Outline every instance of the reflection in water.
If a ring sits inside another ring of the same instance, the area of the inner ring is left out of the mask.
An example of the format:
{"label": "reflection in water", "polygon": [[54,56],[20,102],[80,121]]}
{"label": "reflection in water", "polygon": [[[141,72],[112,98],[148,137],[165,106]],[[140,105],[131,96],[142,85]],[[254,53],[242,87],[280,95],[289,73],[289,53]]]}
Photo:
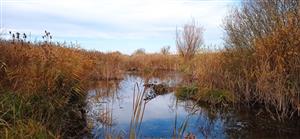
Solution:
{"label": "reflection in water", "polygon": [[[260,118],[255,116],[257,112],[246,109],[236,110],[238,109],[221,109],[211,108],[211,106],[197,106],[191,101],[178,102],[172,92],[164,95],[159,95],[152,99],[140,108],[146,107],[142,118],[142,124],[138,127],[139,131],[138,138],[169,138],[176,137],[178,138],[189,135],[194,135],[198,138],[246,138],[277,137],[295,137],[300,134],[299,129],[299,122],[295,122],[292,124],[288,124],[279,127],[278,123],[271,122],[266,118]],[[92,128],[92,134],[94,138],[106,138],[110,137],[115,138],[121,137],[127,139],[130,135],[130,126],[132,122],[133,111],[134,107],[133,103],[136,97],[135,90],[135,86],[138,86],[140,90],[144,90],[143,84],[148,83],[164,83],[171,87],[177,85],[182,80],[178,74],[165,74],[163,79],[157,78],[142,78],[141,76],[127,75],[122,81],[100,82],[96,88],[89,91],[87,98],[87,117]],[[279,128],[285,131],[279,132],[278,128]],[[287,129],[291,132],[286,132]]]}
{"label": "reflection in water", "polygon": [[[177,74],[173,74],[173,75],[166,77],[162,80],[158,78],[150,78],[144,79],[138,76],[130,75],[126,76],[124,80],[119,83],[104,83],[105,85],[90,91],[87,99],[88,103],[88,111],[87,115],[93,128],[93,136],[96,138],[103,138],[109,135],[128,137],[130,136],[130,126],[133,113],[133,98],[135,98],[134,88],[136,83],[140,87],[140,91],[144,89],[143,85],[146,83],[163,83],[169,86],[175,86],[179,83],[181,79]],[[143,121],[139,129],[140,131],[139,137],[155,137],[170,138],[174,136],[178,136],[183,134],[182,132],[186,131],[198,137],[204,137],[198,130],[198,126],[204,121],[199,116],[200,112],[194,109],[195,105],[189,101],[177,103],[176,99],[172,92],[168,94],[157,96],[148,102],[145,108],[144,114],[142,119]],[[119,86],[115,85],[119,84]]]}

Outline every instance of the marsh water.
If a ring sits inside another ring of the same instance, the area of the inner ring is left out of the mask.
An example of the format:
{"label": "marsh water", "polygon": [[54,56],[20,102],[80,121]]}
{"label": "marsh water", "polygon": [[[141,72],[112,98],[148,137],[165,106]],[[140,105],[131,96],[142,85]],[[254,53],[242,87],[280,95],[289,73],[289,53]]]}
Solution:
{"label": "marsh water", "polygon": [[[281,122],[275,121],[262,114],[260,109],[238,108],[216,108],[211,106],[199,105],[191,101],[178,101],[174,95],[173,90],[163,95],[159,95],[150,100],[145,107],[144,114],[140,126],[137,138],[173,138],[179,130],[184,132],[176,138],[181,138],[185,137],[189,134],[199,138],[281,138],[293,138],[300,137],[300,121]],[[172,72],[161,77],[146,77],[135,75],[126,75],[123,80],[117,81],[103,81],[95,83],[94,87],[88,93],[87,100],[87,119],[92,133],[92,137],[97,139],[110,137],[115,138],[119,137],[124,138],[129,138],[130,130],[130,126],[133,114],[133,106],[135,91],[144,89],[144,84],[148,83],[163,84],[171,87],[175,87],[181,84],[183,78],[178,74]]]}

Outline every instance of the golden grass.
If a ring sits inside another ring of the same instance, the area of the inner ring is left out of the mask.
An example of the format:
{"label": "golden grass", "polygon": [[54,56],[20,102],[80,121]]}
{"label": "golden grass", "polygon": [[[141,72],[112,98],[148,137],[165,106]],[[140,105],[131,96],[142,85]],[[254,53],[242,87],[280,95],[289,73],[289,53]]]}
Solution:
{"label": "golden grass", "polygon": [[[25,119],[30,119],[37,126],[44,126],[43,136],[59,137],[78,136],[83,135],[78,130],[84,131],[85,126],[84,111],[84,98],[86,90],[91,84],[95,84],[95,81],[105,81],[122,79],[123,74],[133,68],[141,73],[151,73],[155,71],[175,70],[177,67],[176,56],[165,54],[138,54],[131,56],[123,55],[117,52],[107,53],[103,53],[95,51],[87,51],[73,46],[61,44],[56,44],[47,42],[41,43],[27,43],[17,40],[12,41],[6,40],[0,40],[0,49],[2,53],[0,56],[0,87],[1,107],[0,111],[1,115],[0,119],[3,124],[0,126],[1,130],[1,135],[7,134],[9,138],[14,138],[20,136],[19,132],[25,133],[21,135],[27,136],[27,132],[23,132],[23,125],[13,123],[26,123]],[[18,109],[18,117],[14,116],[16,113],[15,109]],[[20,100],[16,103],[11,103],[15,99]],[[28,135],[29,138],[34,136]]]}
{"label": "golden grass", "polygon": [[[293,6],[296,0],[283,1],[277,0],[270,2],[256,0],[243,5],[232,13],[225,21],[226,41],[226,48],[215,52],[207,51],[196,53],[188,60],[166,52],[151,54],[144,53],[142,49],[130,56],[124,55],[117,52],[109,53],[103,53],[95,51],[88,51],[72,46],[50,43],[51,39],[43,43],[29,43],[15,38],[11,41],[7,40],[0,40],[0,137],[7,138],[17,138],[21,135],[29,138],[35,136],[58,138],[83,135],[79,131],[85,128],[84,109],[84,98],[87,86],[90,81],[122,79],[123,74],[127,71],[146,73],[151,76],[158,71],[181,71],[189,77],[184,81],[185,86],[197,83],[198,93],[193,93],[195,97],[204,98],[210,97],[209,101],[223,101],[225,93],[234,103],[249,104],[259,104],[280,120],[300,115],[300,52],[299,5]],[[133,120],[138,121],[132,124],[136,128],[136,124],[141,118],[143,112],[134,113]],[[139,107],[132,109],[142,111],[144,106],[138,102]],[[34,132],[30,132],[26,128],[30,128]],[[136,101],[142,98],[140,94]],[[279,6],[284,9],[277,10]],[[256,12],[261,10],[265,12]]]}
{"label": "golden grass", "polygon": [[30,88],[34,88],[40,86],[43,84],[49,85],[51,89],[51,83],[53,83],[54,76],[59,72],[69,75],[73,75],[83,80],[98,78],[101,79],[121,78],[121,55],[117,53],[111,53],[105,54],[98,52],[92,52],[86,51],[82,49],[70,47],[62,45],[36,44],[23,44],[17,43],[1,42],[0,48],[3,52],[0,57],[1,62],[5,63],[8,66],[6,67],[8,76],[12,82],[13,88],[17,89],[19,88],[23,91],[22,87]]}
{"label": "golden grass", "polygon": [[162,54],[158,53],[153,53],[155,54],[136,54],[128,57],[127,60],[126,64],[125,66],[127,70],[132,71],[146,72],[161,71],[169,71],[176,70],[178,67],[178,57],[175,55]]}
{"label": "golden grass", "polygon": [[[225,48],[215,52],[203,51],[194,56],[194,58],[188,62],[181,64],[180,69],[189,75],[189,77],[185,84],[189,85],[196,81],[201,90],[222,90],[234,98],[234,102],[244,104],[258,104],[263,107],[270,113],[271,117],[276,117],[277,120],[282,120],[300,115],[300,46],[299,18],[300,16],[299,10],[300,6],[294,3],[300,3],[296,0],[291,0],[285,1],[275,0],[271,2],[256,0],[243,3],[226,18],[224,27],[227,34],[225,41]],[[200,90],[196,96],[203,96]]]}
{"label": "golden grass", "polygon": [[[261,40],[256,40],[255,52],[251,53],[248,51],[237,49],[231,49],[214,52],[206,52],[198,54],[195,57],[190,63],[185,63],[183,71],[189,75],[185,82],[188,87],[192,83],[197,83],[199,90],[193,99],[197,100],[204,96],[203,92],[211,92],[209,91],[200,91],[203,90],[222,90],[226,92],[230,92],[230,98],[234,98],[232,102],[244,104],[262,104],[269,113],[278,120],[282,120],[294,117],[299,112],[300,100],[299,94],[300,78],[299,79],[300,71],[300,56],[299,58],[300,51],[297,46],[298,46],[297,41],[293,41],[298,37],[295,34],[291,35],[292,29],[288,31],[281,31],[275,35]],[[286,39],[290,39],[290,47],[285,44]]]}
{"label": "golden grass", "polygon": [[[86,85],[92,80],[114,79],[121,78],[122,71],[117,66],[121,65],[120,54],[114,53],[102,54],[104,53],[86,51],[79,48],[59,44],[47,43],[26,43],[17,41],[13,41],[0,40],[0,48],[1,52],[0,59],[0,74],[1,78],[0,83],[0,116],[1,123],[6,123],[0,125],[0,135],[4,138],[17,138],[21,136],[31,138],[36,136],[36,134],[42,138],[46,136],[50,138],[71,137],[82,136],[85,132],[84,103]],[[41,130],[37,130],[35,135],[35,126],[42,126]],[[29,122],[34,125],[29,127],[25,126]],[[32,130],[32,132],[25,132],[28,130]]]}

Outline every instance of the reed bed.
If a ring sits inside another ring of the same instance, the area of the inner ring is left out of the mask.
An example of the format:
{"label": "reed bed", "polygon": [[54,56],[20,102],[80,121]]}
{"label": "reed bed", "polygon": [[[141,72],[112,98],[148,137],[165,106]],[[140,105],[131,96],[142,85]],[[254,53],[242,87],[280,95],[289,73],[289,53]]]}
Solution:
{"label": "reed bed", "polygon": [[[43,42],[27,42],[25,34],[22,39],[19,32],[10,40],[0,39],[0,138],[59,138],[83,136],[87,132],[84,112],[84,99],[87,86],[91,81],[107,80],[118,80],[123,78],[123,74],[127,71],[145,73],[152,75],[157,71],[180,71],[187,76],[183,83],[183,92],[192,92],[192,96],[185,95],[198,101],[203,99],[212,104],[216,101],[253,106],[258,105],[266,109],[274,120],[283,121],[288,118],[299,118],[300,114],[300,36],[299,22],[300,12],[300,4],[298,0],[276,0],[272,1],[256,0],[246,0],[241,6],[233,10],[224,21],[225,37],[225,48],[217,51],[205,51],[196,49],[202,44],[201,30],[193,24],[185,27],[187,31],[194,31],[195,38],[189,38],[196,41],[195,46],[189,46],[185,44],[184,36],[180,37],[180,32],[177,32],[178,46],[183,53],[182,56],[169,54],[166,47],[161,53],[149,54],[139,51],[130,56],[116,52],[106,53],[84,50],[75,45],[69,45],[51,42],[52,36],[47,30]],[[134,100],[131,136],[136,137],[139,129],[146,103],[142,103],[144,92],[139,90]],[[193,51],[184,51],[192,48]],[[183,96],[179,91],[179,96]]]}
{"label": "reed bed", "polygon": [[0,122],[0,138],[54,138],[77,137],[81,137],[86,135],[88,131],[86,127],[85,112],[84,108],[85,104],[84,100],[87,87],[90,81],[107,79],[106,80],[121,78],[121,70],[115,66],[121,65],[120,55],[113,53],[104,53],[88,51],[81,49],[76,46],[56,43],[44,42],[26,42],[19,40],[0,40],[0,48],[1,52],[0,59]]}
{"label": "reed bed", "polygon": [[146,54],[142,53],[142,54],[137,53],[139,54],[134,54],[132,55],[127,58],[127,62],[125,64],[125,69],[127,69],[129,71],[133,71],[143,73],[148,73],[160,71],[162,72],[165,71],[174,71],[178,69],[178,65],[179,66],[177,61],[179,60],[177,56],[176,55],[168,54],[155,53],[153,54]]}
{"label": "reed bed", "polygon": [[[122,79],[125,72],[130,71],[133,67],[142,73],[151,73],[155,71],[176,69],[176,63],[173,56],[168,54],[148,54],[128,56],[117,52],[103,53],[95,51],[87,51],[73,44],[63,44],[51,42],[52,36],[47,32],[44,42],[28,42],[19,37],[8,40],[0,39],[0,46],[1,53],[0,58],[0,105],[1,137],[6,138],[13,138],[26,137],[30,138],[38,136],[46,136],[50,138],[78,137],[83,136],[87,133],[84,107],[85,103],[84,101],[86,89],[97,82],[102,81],[118,80]],[[36,124],[31,127],[37,127],[44,130],[36,130],[32,129],[32,133],[24,129],[26,124]]]}
{"label": "reed bed", "polygon": [[299,41],[300,35],[299,31],[300,3],[296,0],[288,0],[284,1],[278,0],[271,1],[255,0],[246,0],[238,7],[233,9],[224,20],[225,38],[225,48],[215,51],[201,51],[197,54],[188,62],[182,64],[181,69],[191,77],[185,84],[189,86],[193,83],[197,83],[199,88],[198,96],[204,96],[200,93],[206,90],[223,90],[222,96],[233,96],[233,103],[237,103],[250,106],[257,105],[264,108],[274,120],[284,121],[286,119],[296,118],[300,116],[300,66],[300,52]]}

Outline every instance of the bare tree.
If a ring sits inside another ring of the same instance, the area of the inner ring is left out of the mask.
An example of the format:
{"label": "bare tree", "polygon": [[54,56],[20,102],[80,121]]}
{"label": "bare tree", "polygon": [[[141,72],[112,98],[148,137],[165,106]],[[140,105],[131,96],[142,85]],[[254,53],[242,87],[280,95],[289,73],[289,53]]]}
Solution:
{"label": "bare tree", "polygon": [[197,51],[203,43],[203,28],[199,26],[196,25],[195,21],[190,22],[192,23],[185,24],[183,29],[182,31],[178,30],[176,30],[176,44],[179,55],[183,57],[185,61],[190,60],[193,58]]}

